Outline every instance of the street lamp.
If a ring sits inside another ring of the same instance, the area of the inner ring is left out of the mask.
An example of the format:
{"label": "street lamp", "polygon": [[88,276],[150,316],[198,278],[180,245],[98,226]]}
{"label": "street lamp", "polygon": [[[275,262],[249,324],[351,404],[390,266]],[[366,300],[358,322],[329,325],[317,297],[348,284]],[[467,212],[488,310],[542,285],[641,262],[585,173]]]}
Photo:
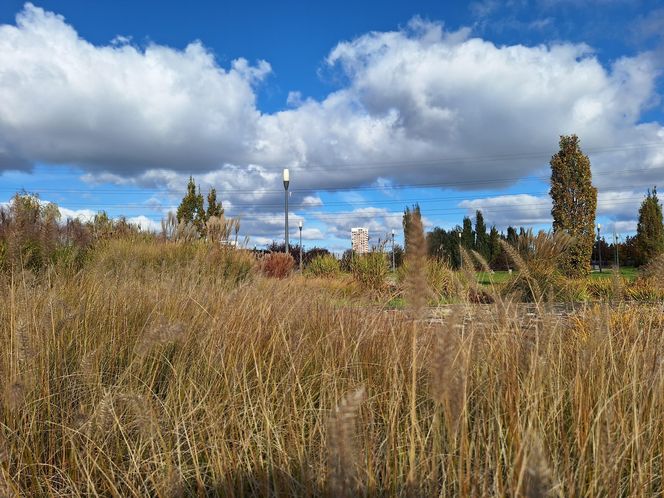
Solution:
{"label": "street lamp", "polygon": [[460,266],[460,269],[464,268],[463,267],[463,256],[461,248],[461,243],[462,233],[458,231],[459,247]]}
{"label": "street lamp", "polygon": [[618,270],[620,266],[619,261],[618,242],[618,238],[619,238],[618,234],[614,231],[614,249],[615,265]]}
{"label": "street lamp", "polygon": [[597,225],[597,230],[598,250],[598,251],[599,272],[602,273],[602,269],[601,250],[601,241],[600,237],[601,225],[599,222]]}
{"label": "street lamp", "polygon": [[303,222],[301,219],[299,222],[299,267],[300,273],[302,273],[303,265],[302,252],[303,254],[302,245],[302,236]]}
{"label": "street lamp", "polygon": [[283,182],[285,190],[285,253],[288,254],[289,252],[289,244],[288,221],[288,198],[289,176],[289,171],[287,168],[283,170]]}
{"label": "street lamp", "polygon": [[392,270],[394,273],[395,269],[395,231],[393,228],[391,232],[392,242]]}

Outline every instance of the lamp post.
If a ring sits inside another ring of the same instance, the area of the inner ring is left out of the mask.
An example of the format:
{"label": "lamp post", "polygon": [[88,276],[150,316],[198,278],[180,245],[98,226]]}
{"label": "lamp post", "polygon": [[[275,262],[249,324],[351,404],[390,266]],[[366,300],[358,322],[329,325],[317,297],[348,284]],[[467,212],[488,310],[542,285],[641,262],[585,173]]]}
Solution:
{"label": "lamp post", "polygon": [[395,231],[393,228],[391,232],[392,244],[392,270],[394,273],[395,269]]}
{"label": "lamp post", "polygon": [[461,269],[463,268],[463,255],[461,249],[461,243],[462,233],[458,231],[459,247],[460,266],[460,270]]}
{"label": "lamp post", "polygon": [[598,251],[599,272],[602,273],[602,269],[601,250],[601,241],[600,237],[601,225],[599,222],[597,225],[597,230],[598,250]]}
{"label": "lamp post", "polygon": [[285,190],[285,253],[288,254],[289,252],[289,244],[288,221],[288,198],[289,176],[289,171],[287,168],[283,170],[283,182]]}
{"label": "lamp post", "polygon": [[614,234],[614,249],[615,265],[618,270],[619,270],[619,263],[618,242],[618,235],[615,231]]}
{"label": "lamp post", "polygon": [[303,267],[303,263],[302,256],[303,258],[302,241],[302,236],[303,222],[301,219],[298,226],[299,228],[299,269],[301,274],[302,272]]}

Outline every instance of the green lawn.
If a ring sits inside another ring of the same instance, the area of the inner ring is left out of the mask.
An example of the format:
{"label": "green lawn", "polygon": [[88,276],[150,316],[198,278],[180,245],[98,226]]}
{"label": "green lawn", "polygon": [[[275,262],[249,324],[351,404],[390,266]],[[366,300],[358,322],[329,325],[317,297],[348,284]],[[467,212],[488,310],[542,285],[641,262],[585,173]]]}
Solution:
{"label": "green lawn", "polygon": [[484,285],[497,284],[502,283],[507,281],[512,276],[506,271],[496,271],[492,273],[482,272],[477,272],[478,283]]}
{"label": "green lawn", "polygon": [[[624,277],[631,281],[635,280],[638,274],[638,270],[634,267],[620,267],[620,274]],[[591,278],[595,279],[608,278],[612,276],[613,272],[611,268],[603,268],[601,273],[598,271],[593,271],[591,274]]]}
{"label": "green lawn", "polygon": [[[478,283],[482,285],[499,284],[505,282],[510,279],[510,274],[506,271],[496,271],[493,273],[481,272],[477,272]],[[620,267],[620,275],[631,281],[636,279],[638,271],[635,267]],[[589,277],[593,279],[610,278],[613,274],[611,268],[603,268],[603,272],[593,271]]]}

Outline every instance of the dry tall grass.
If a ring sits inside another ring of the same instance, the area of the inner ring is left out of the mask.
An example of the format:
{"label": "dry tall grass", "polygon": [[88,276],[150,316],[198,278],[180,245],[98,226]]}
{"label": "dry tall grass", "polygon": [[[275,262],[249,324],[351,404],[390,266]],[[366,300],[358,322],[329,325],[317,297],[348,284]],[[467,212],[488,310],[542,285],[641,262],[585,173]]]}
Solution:
{"label": "dry tall grass", "polygon": [[232,267],[233,255],[210,259],[181,245],[164,259],[141,245],[133,246],[134,258],[121,246],[109,246],[79,274],[19,272],[0,277],[0,375],[3,395],[0,410],[0,493],[9,496],[309,496],[338,494],[445,496],[661,496],[664,491],[664,324],[660,308],[619,305],[590,307],[568,318],[542,313],[527,317],[509,302],[485,307],[462,307],[442,323],[417,322],[417,343],[413,350],[413,322],[410,315],[329,304],[328,295],[298,285],[299,279],[274,280],[216,268],[219,260]]}

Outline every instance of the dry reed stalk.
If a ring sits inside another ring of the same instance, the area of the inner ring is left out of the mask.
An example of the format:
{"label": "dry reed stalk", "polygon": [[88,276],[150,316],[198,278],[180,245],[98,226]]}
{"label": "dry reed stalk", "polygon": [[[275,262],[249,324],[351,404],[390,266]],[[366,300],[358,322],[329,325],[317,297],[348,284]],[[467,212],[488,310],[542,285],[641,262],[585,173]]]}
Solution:
{"label": "dry reed stalk", "polygon": [[441,329],[437,330],[429,368],[431,379],[431,395],[433,400],[442,407],[445,415],[445,420],[449,433],[455,437],[461,421],[466,403],[466,387],[468,375],[469,352],[465,346],[458,315],[452,315],[445,330]]}
{"label": "dry reed stalk", "polygon": [[414,318],[421,319],[429,294],[428,285],[426,275],[426,266],[427,248],[422,224],[419,217],[413,217],[412,221],[409,226],[408,241],[409,239],[408,250],[406,256],[406,263],[407,271],[404,283],[405,287],[404,292],[408,306]]}
{"label": "dry reed stalk", "polygon": [[545,456],[541,439],[531,432],[527,440],[528,445],[525,464],[525,471],[523,487],[524,489],[524,496],[528,498],[545,498],[552,495],[553,480],[551,468]]}
{"label": "dry reed stalk", "polygon": [[417,320],[422,320],[429,293],[428,284],[426,274],[426,265],[427,249],[421,217],[413,217],[409,226],[408,237],[409,242],[406,256],[407,270],[405,281],[405,297],[413,319],[411,341],[411,375],[410,398],[410,425],[409,462],[408,483],[411,488],[415,485],[416,471],[416,447],[417,435],[419,431],[417,413],[417,373],[418,369],[417,354],[418,330]]}
{"label": "dry reed stalk", "polygon": [[24,383],[20,380],[15,380],[5,386],[4,400],[6,406],[11,412],[15,412],[22,408],[25,402],[27,389]]}
{"label": "dry reed stalk", "polygon": [[359,408],[366,397],[365,386],[360,387],[348,393],[340,400],[328,422],[328,456],[330,492],[336,497],[356,496],[361,488],[361,484],[358,474],[359,459],[355,441],[356,437],[356,421]]}
{"label": "dry reed stalk", "polygon": [[9,445],[4,435],[0,431],[0,467],[8,465],[9,461]]}

